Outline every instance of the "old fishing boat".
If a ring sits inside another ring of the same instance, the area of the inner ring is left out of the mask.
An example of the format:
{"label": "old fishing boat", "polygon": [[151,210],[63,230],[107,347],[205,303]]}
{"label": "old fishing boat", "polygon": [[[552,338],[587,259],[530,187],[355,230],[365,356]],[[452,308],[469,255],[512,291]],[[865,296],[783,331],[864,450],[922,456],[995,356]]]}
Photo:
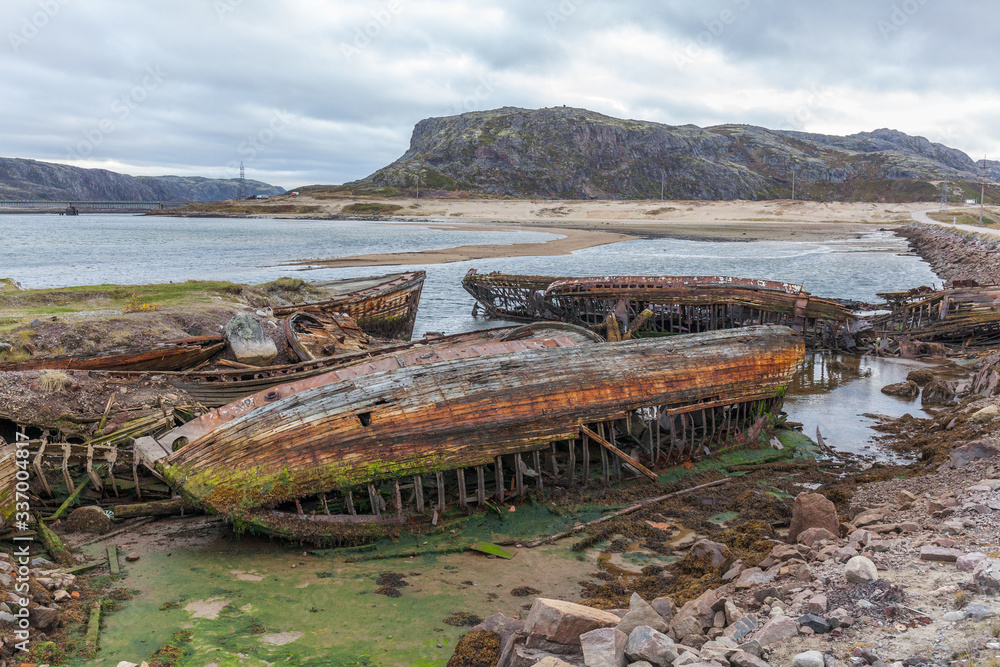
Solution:
{"label": "old fishing boat", "polygon": [[147,347],[109,350],[93,355],[63,356],[31,359],[14,363],[0,364],[0,371],[15,371],[52,369],[127,371],[178,371],[193,368],[210,359],[223,350],[226,344],[222,336],[199,336],[162,342]]}
{"label": "old fishing boat", "polygon": [[[849,309],[837,303],[812,296],[799,285],[765,280],[724,277],[665,277],[621,276],[578,278],[550,278],[496,274],[478,275],[473,268],[463,279],[463,285],[491,317],[512,317],[532,320],[549,319],[605,329],[611,316],[620,333],[633,335],[693,333],[765,324],[779,324],[789,326],[801,332],[811,346],[853,347],[849,326],[857,319]],[[612,329],[607,337],[612,340],[617,337]]]}
{"label": "old fishing boat", "polygon": [[417,341],[403,342],[358,351],[341,353],[307,362],[250,369],[207,370],[164,374],[166,380],[179,389],[183,390],[202,405],[209,407],[219,407],[253,394],[273,388],[279,385],[320,375],[337,368],[365,362],[383,356],[393,356],[409,351],[424,353],[431,350],[526,338],[542,338],[563,335],[579,340],[601,340],[599,336],[579,327],[557,323],[541,323],[522,327],[509,326],[449,335],[429,335]]}
{"label": "old fishing boat", "polygon": [[342,313],[318,311],[297,311],[286,318],[284,328],[286,341],[300,361],[312,361],[342,353],[367,350],[371,345],[370,339],[350,316]]}
{"label": "old fishing boat", "polygon": [[960,281],[945,289],[936,290],[926,287],[915,288],[906,292],[882,293],[877,296],[886,300],[888,313],[874,317],[871,321],[873,332],[882,337],[915,337],[928,344],[938,344],[972,346],[993,345],[1000,341],[1000,285],[983,285],[970,281]]}
{"label": "old fishing boat", "polygon": [[[601,454],[604,479],[627,470],[655,478],[647,467],[692,458],[719,446],[738,444],[746,426],[761,422],[778,404],[805,352],[802,337],[786,327],[751,327],[742,330],[592,345],[551,343],[501,354],[448,358],[423,365],[313,379],[297,387],[284,387],[220,409],[158,438],[142,438],[136,442],[137,456],[188,499],[245,523],[270,527],[298,516],[304,503],[320,503],[324,511],[305,520],[313,524],[365,524],[403,521],[403,490],[419,514],[425,510],[424,495],[430,482],[438,497],[432,508],[443,512],[449,496],[462,508],[489,495],[502,501],[510,489],[522,495],[526,478],[541,486],[544,478],[589,481],[591,455]],[[285,503],[294,503],[300,511],[283,512]],[[466,484],[467,473],[476,481],[472,492]],[[387,507],[395,508],[395,518],[382,515]],[[355,492],[368,496],[357,503]]]}
{"label": "old fishing boat", "polygon": [[409,340],[412,334],[422,289],[426,274],[422,270],[374,277],[320,282],[312,284],[333,294],[330,299],[307,303],[274,306],[272,310],[276,316],[287,316],[299,311],[323,311],[331,313],[344,313],[354,319],[362,331],[370,335],[386,338]]}

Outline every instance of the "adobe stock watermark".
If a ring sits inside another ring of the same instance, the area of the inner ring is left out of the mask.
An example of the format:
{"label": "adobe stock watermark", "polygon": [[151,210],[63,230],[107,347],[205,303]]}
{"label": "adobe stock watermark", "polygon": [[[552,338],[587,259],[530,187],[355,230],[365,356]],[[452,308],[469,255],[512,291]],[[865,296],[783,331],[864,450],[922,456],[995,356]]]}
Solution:
{"label": "adobe stock watermark", "polygon": [[370,13],[371,18],[362,26],[355,27],[355,33],[352,42],[340,42],[340,50],[345,59],[349,63],[365,49],[387,29],[404,8],[406,0],[391,0],[382,8],[374,10]]}
{"label": "adobe stock watermark", "polygon": [[902,0],[904,1],[892,4],[892,11],[887,18],[880,18],[876,23],[883,40],[888,40],[910,22],[913,17],[920,12],[923,7],[928,4],[932,0]]}
{"label": "adobe stock watermark", "polygon": [[741,12],[748,10],[752,4],[751,0],[732,0],[733,9],[722,9],[716,16],[703,21],[705,29],[688,42],[681,53],[675,54],[674,60],[678,70],[683,71],[686,66],[703,57],[708,49],[726,32],[727,28],[736,22]]}
{"label": "adobe stock watermark", "polygon": [[545,12],[545,16],[551,30],[557,30],[565,21],[566,23],[587,0],[562,0],[555,9],[550,9]]}
{"label": "adobe stock watermark", "polygon": [[8,39],[14,53],[18,54],[21,48],[37,36],[60,12],[63,7],[72,0],[38,0],[37,5],[39,10],[23,17],[21,22],[20,29],[16,32],[12,31],[8,32]]}
{"label": "adobe stock watermark", "polygon": [[832,97],[832,92],[828,89],[817,86],[811,86],[808,98],[782,119],[779,128],[797,131],[804,131],[807,122],[815,116],[816,111],[826,106]]}
{"label": "adobe stock watermark", "polygon": [[248,135],[245,140],[238,145],[236,151],[240,159],[233,160],[226,165],[230,173],[239,173],[241,160],[244,164],[251,162],[282,134],[296,119],[295,115],[283,110],[274,112],[267,125],[256,132]]}
{"label": "adobe stock watermark", "polygon": [[244,0],[214,0],[213,7],[220,21],[225,20],[226,16],[234,11],[243,4]]}
{"label": "adobe stock watermark", "polygon": [[480,110],[484,107],[486,102],[491,98],[500,84],[499,80],[495,73],[490,73],[480,76],[478,84],[472,92],[464,97],[453,106],[453,115],[457,115]]}
{"label": "adobe stock watermark", "polygon": [[115,98],[109,106],[110,114],[99,121],[91,128],[82,132],[83,138],[74,145],[67,148],[67,160],[77,160],[91,156],[97,148],[125,122],[163,83],[170,75],[159,66],[146,66],[144,78],[126,94]]}

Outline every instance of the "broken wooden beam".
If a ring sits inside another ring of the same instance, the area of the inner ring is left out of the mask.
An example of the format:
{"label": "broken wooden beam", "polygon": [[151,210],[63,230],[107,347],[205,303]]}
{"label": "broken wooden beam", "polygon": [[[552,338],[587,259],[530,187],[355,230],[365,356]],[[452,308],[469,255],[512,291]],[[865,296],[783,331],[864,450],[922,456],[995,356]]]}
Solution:
{"label": "broken wooden beam", "polygon": [[615,446],[600,435],[586,426],[581,426],[581,433],[585,436],[593,440],[610,452],[629,465],[636,469],[636,471],[645,476],[655,483],[659,481],[658,476],[640,463]]}

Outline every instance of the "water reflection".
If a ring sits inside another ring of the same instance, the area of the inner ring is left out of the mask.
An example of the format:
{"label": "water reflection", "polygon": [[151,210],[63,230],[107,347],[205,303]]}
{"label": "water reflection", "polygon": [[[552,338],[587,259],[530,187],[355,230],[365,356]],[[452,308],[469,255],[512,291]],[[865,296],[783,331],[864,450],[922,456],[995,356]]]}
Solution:
{"label": "water reflection", "polygon": [[875,421],[864,414],[884,415],[895,418],[908,413],[915,417],[929,417],[922,408],[919,399],[903,399],[882,394],[881,388],[889,384],[905,381],[908,374],[914,369],[931,367],[921,361],[837,354],[826,352],[809,353],[789,389],[784,406],[790,421],[802,422],[804,435],[814,438],[818,426],[827,444],[838,450],[861,454],[875,454],[881,459],[892,458],[890,453],[877,450],[871,442]]}

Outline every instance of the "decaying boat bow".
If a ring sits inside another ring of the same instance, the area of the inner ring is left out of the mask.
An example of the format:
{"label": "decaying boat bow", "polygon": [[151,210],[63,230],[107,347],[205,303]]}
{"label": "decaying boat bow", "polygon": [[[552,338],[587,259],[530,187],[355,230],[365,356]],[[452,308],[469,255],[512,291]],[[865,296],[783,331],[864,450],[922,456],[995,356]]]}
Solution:
{"label": "decaying boat bow", "polygon": [[[458,506],[485,502],[488,486],[496,499],[503,500],[509,488],[523,494],[526,477],[541,486],[545,477],[589,482],[591,452],[602,455],[604,478],[625,468],[651,475],[642,461],[652,466],[691,458],[703,451],[737,442],[746,428],[777,405],[805,353],[802,337],[786,327],[752,327],[741,330],[603,344],[556,346],[410,366],[330,382],[285,394],[279,393],[185,442],[146,439],[140,456],[189,499],[223,513],[266,521],[282,514],[267,509],[313,497],[321,499],[323,513],[310,519],[330,523],[370,523],[402,519],[405,489],[419,513],[424,509],[425,480],[433,481],[437,494],[434,509],[442,511],[453,488]],[[353,492],[367,488],[368,517],[359,517]],[[396,508],[396,519],[381,516],[387,505]],[[471,496],[466,483],[467,471],[476,481]],[[330,514],[329,492],[337,494],[334,514]],[[487,484],[486,466],[493,466]]]}
{"label": "decaying boat bow", "polygon": [[409,340],[412,335],[423,284],[426,276],[424,270],[373,277],[320,282],[314,285],[336,294],[332,299],[314,302],[274,307],[273,311],[276,316],[288,316],[297,311],[321,311],[346,314],[355,320],[362,331],[373,336]]}
{"label": "decaying boat bow", "polygon": [[200,336],[169,341],[164,341],[147,347],[134,349],[109,350],[98,354],[41,358],[6,364],[0,364],[0,371],[16,371],[48,369],[95,370],[124,371],[177,371],[195,367],[222,351],[226,344],[223,336]]}

